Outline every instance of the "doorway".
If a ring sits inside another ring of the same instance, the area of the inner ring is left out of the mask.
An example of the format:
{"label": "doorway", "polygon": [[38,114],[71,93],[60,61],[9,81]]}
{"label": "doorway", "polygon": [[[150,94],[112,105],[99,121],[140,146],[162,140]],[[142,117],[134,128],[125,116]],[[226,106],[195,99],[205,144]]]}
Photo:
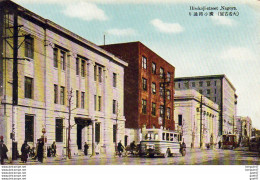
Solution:
{"label": "doorway", "polygon": [[82,130],[84,127],[83,126],[78,124],[77,127],[77,145],[79,150],[83,149],[82,148]]}

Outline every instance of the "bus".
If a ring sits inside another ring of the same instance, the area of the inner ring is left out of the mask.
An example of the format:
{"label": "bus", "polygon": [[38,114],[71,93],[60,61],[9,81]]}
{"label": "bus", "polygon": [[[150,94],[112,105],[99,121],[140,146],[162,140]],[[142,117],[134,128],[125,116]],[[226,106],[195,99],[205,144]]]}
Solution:
{"label": "bus", "polygon": [[232,134],[224,134],[226,135],[222,135],[222,149],[233,149],[237,147],[238,147],[238,135]]}

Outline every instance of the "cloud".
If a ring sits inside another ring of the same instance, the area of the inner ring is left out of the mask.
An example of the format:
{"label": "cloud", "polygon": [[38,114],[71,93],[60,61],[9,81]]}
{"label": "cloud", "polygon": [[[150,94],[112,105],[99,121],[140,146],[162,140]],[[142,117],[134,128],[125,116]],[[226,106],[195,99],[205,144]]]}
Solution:
{"label": "cloud", "polygon": [[124,29],[119,29],[115,28],[113,29],[109,29],[107,32],[108,34],[118,36],[125,36],[136,35],[136,31],[135,30],[130,28]]}
{"label": "cloud", "polygon": [[222,25],[231,26],[235,24],[235,21],[231,19],[224,16],[211,16],[212,21],[217,25]]}
{"label": "cloud", "polygon": [[257,60],[256,56],[255,55],[250,49],[243,47],[231,47],[227,49],[222,52],[220,56],[221,59],[230,60],[242,61],[243,62],[253,61]]}
{"label": "cloud", "polygon": [[184,29],[180,24],[176,23],[166,23],[162,21],[159,19],[153,19],[150,23],[158,30],[161,32],[168,33],[179,33],[183,31],[184,31]]}
{"label": "cloud", "polygon": [[62,11],[66,16],[74,18],[78,18],[86,21],[97,20],[101,20],[103,21],[108,19],[108,18],[103,10],[99,8],[94,4],[86,2],[80,2],[76,3],[69,3],[65,5],[65,9]]}

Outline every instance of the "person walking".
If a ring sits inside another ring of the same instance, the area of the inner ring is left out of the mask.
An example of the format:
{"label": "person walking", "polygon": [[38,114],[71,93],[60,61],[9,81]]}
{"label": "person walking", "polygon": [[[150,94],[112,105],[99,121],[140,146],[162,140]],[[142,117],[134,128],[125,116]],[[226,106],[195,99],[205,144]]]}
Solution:
{"label": "person walking", "polygon": [[4,143],[3,138],[1,138],[0,143],[0,151],[1,165],[4,165],[4,159],[7,159],[7,154],[6,154],[8,151],[7,147]]}
{"label": "person walking", "polygon": [[43,161],[43,149],[44,143],[42,139],[39,139],[38,142],[38,146],[37,153],[38,161],[42,163]]}
{"label": "person walking", "polygon": [[85,142],[84,149],[84,155],[87,156],[88,154],[89,145]]}
{"label": "person walking", "polygon": [[134,154],[134,151],[136,147],[135,142],[134,140],[130,145],[131,153],[132,154]]}
{"label": "person walking", "polygon": [[221,141],[218,142],[219,150],[221,147]]}
{"label": "person walking", "polygon": [[54,141],[52,145],[51,144],[52,153],[53,151],[53,156],[56,157],[56,149],[57,149],[55,141]]}
{"label": "person walking", "polygon": [[26,163],[27,162],[28,154],[30,150],[30,147],[27,143],[27,141],[24,141],[24,143],[21,148],[21,153],[22,153],[21,157],[21,161],[24,163]]}
{"label": "person walking", "polygon": [[122,155],[123,149],[124,148],[121,142],[121,139],[118,144],[117,150],[118,148],[119,157],[123,156]]}

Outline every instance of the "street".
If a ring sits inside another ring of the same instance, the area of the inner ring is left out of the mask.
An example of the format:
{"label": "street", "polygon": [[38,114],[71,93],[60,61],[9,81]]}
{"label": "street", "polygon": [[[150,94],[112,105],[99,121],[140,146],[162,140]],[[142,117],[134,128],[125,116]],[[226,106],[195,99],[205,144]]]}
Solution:
{"label": "street", "polygon": [[[156,157],[152,158],[146,157],[131,157],[133,156],[125,157],[119,157],[109,156],[111,157],[99,156],[92,157],[86,156],[75,156],[69,160],[63,159],[60,157],[49,158],[42,164],[37,161],[29,159],[26,165],[260,165],[260,158],[257,152],[242,151],[236,150],[221,150],[223,149],[205,150],[195,149],[191,150],[187,149],[187,153],[185,157],[183,157],[179,154],[177,154],[173,157],[164,158],[162,157]],[[22,165],[25,163],[21,163],[18,159],[11,164],[18,165]]]}

